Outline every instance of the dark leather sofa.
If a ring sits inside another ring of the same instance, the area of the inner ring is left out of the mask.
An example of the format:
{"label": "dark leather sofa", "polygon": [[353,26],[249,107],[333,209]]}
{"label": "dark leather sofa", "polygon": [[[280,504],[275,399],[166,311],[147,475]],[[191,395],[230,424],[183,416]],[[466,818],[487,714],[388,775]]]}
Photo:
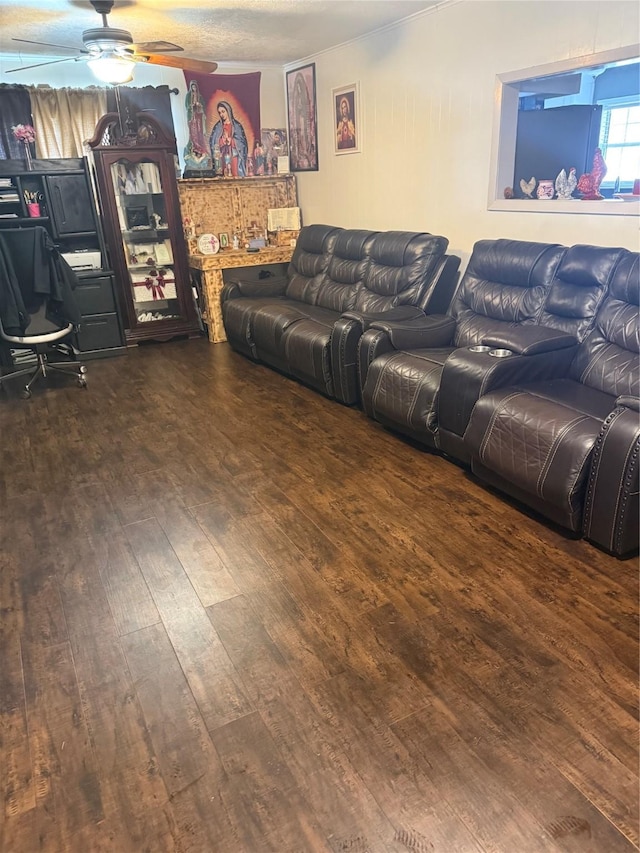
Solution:
{"label": "dark leather sofa", "polygon": [[560,359],[543,382],[525,356],[517,381],[482,395],[474,407],[463,440],[470,453],[472,470],[479,478],[523,502],[555,522],[579,534],[619,557],[637,550],[639,533],[638,468],[640,449],[640,274],[637,253],[623,252],[614,269],[605,299],[599,308],[593,329],[573,352],[572,360]]}
{"label": "dark leather sofa", "polygon": [[387,426],[468,465],[482,478],[526,503],[576,533],[583,532],[590,539],[618,556],[637,548],[638,360],[638,256],[625,250],[585,246],[565,247],[516,241],[496,240],[477,243],[449,315],[398,322],[376,321],[361,338],[359,354],[364,412]]}
{"label": "dark leather sofa", "polygon": [[310,225],[302,229],[286,276],[250,282],[239,279],[225,284],[222,295],[222,313],[228,341],[234,349],[253,359],[267,364],[348,405],[359,402],[357,351],[359,338],[372,322],[381,318],[409,319],[447,311],[454,293],[460,258],[445,254],[449,242],[444,237],[412,232],[377,232],[336,228],[323,225]]}

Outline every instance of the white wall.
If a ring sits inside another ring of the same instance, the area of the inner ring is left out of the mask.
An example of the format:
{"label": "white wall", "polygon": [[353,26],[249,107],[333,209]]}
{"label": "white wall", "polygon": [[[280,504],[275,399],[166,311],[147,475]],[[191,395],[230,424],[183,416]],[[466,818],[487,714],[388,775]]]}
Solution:
{"label": "white wall", "polygon": [[[502,237],[574,244],[618,245],[639,249],[637,217],[487,211],[487,203],[496,75],[635,43],[640,29],[640,3],[615,0],[579,0],[568,2],[517,2],[510,0],[455,0],[431,12],[423,13],[371,36],[309,58],[315,60],[319,133],[319,172],[298,174],[298,188],[305,223],[318,222],[359,228],[424,230],[448,236],[451,250],[467,258],[476,239]],[[359,81],[364,134],[362,154],[334,155],[331,88]]]}
{"label": "white wall", "polygon": [[[0,79],[3,83],[29,85],[47,84],[55,88],[68,87],[81,88],[96,85],[96,79],[84,62],[68,62],[49,65],[18,73],[5,74],[5,70],[38,62],[46,57],[24,57],[21,64],[14,56],[0,55]],[[226,63],[219,66],[217,74],[235,74],[261,71],[261,123],[263,127],[286,127],[286,108],[283,94],[284,72],[280,66],[234,65]],[[188,139],[188,131],[184,106],[186,91],[185,79],[182,71],[158,66],[139,64],[136,68],[132,86],[166,86],[179,89],[179,95],[170,95],[178,150],[181,155]]]}

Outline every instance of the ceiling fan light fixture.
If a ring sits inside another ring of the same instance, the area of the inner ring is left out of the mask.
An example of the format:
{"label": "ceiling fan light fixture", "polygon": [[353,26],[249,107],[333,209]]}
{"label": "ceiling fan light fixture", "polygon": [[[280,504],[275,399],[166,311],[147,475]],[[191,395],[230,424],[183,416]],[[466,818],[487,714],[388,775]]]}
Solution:
{"label": "ceiling fan light fixture", "polygon": [[88,60],[87,63],[93,74],[102,82],[113,85],[117,85],[130,82],[133,78],[133,71],[136,63],[132,59],[113,53],[109,54],[104,54],[96,58]]}

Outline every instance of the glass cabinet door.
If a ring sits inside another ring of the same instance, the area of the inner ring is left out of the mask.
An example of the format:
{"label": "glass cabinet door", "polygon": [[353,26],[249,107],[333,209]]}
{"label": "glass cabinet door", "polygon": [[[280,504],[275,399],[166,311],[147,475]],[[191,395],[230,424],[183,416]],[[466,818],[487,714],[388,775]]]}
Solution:
{"label": "glass cabinet door", "polygon": [[113,184],[119,227],[121,235],[131,297],[137,323],[143,324],[156,322],[160,320],[184,319],[177,292],[174,262],[174,250],[168,223],[160,169],[156,163],[142,161],[134,162],[123,158],[111,164],[111,177]]}

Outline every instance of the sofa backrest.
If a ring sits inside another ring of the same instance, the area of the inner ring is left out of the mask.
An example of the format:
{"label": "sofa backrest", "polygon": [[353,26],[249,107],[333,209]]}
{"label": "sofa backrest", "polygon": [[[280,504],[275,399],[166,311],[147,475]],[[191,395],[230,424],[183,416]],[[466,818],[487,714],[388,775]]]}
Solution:
{"label": "sofa backrest", "polygon": [[324,272],[328,266],[335,242],[342,229],[326,225],[314,224],[302,228],[298,237],[293,255],[287,270],[287,281],[286,295],[292,299],[313,304]]}
{"label": "sofa backrest", "polygon": [[423,233],[396,231],[376,233],[371,243],[369,260],[362,285],[358,288],[353,309],[360,311],[374,312],[385,311],[400,305],[419,305],[448,246],[448,240],[444,237]]}
{"label": "sofa backrest", "polygon": [[622,395],[640,396],[640,280],[639,253],[622,250],[621,256],[613,272],[607,294],[597,314],[594,327],[580,347],[571,367],[571,377],[585,385],[616,397]]}
{"label": "sofa backrest", "polygon": [[568,249],[561,260],[546,296],[538,324],[561,330],[576,337],[581,342],[593,327],[598,309],[606,296],[616,268],[626,250],[618,248],[606,248],[589,245],[574,245]]}
{"label": "sofa backrest", "polygon": [[354,308],[358,291],[362,289],[365,277],[370,261],[370,252],[376,232],[346,229],[337,234],[327,268],[319,280],[315,296],[315,304],[341,313]]}
{"label": "sofa backrest", "polygon": [[504,328],[538,322],[549,288],[567,248],[560,245],[503,239],[478,241],[474,246],[473,252],[453,302],[451,312],[456,321],[454,344],[458,347],[480,344],[483,338]]}

